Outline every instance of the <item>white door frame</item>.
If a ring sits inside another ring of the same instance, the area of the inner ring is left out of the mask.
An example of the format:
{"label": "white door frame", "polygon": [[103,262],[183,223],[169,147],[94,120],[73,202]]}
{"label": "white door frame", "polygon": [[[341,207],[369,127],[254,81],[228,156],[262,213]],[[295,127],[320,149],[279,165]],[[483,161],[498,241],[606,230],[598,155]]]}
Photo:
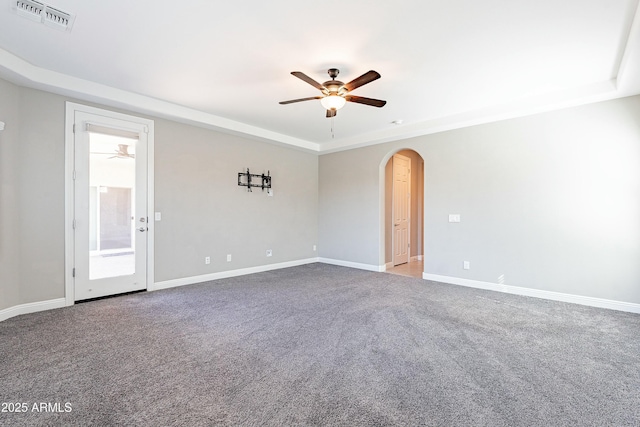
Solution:
{"label": "white door frame", "polygon": [[[74,154],[74,125],[76,112],[83,112],[128,121],[144,124],[148,127],[147,168],[147,207],[149,214],[149,218],[153,218],[154,200],[154,121],[152,120],[70,102],[66,102],[65,133],[65,300],[67,306],[73,305],[75,301],[75,287],[74,268],[75,264],[74,253],[74,210],[75,206],[74,191],[74,171],[75,167]],[[146,288],[150,289],[154,283],[154,221],[148,221],[147,247]]]}

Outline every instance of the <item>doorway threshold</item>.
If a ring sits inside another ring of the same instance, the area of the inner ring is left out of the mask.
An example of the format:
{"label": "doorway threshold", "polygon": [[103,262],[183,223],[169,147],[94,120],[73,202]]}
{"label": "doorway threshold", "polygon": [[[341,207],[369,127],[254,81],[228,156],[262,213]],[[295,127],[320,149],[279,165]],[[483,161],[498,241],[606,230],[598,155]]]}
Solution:
{"label": "doorway threshold", "polygon": [[422,274],[424,270],[424,262],[421,260],[417,260],[415,261],[411,261],[407,263],[396,266],[386,270],[387,273],[405,276],[417,278],[422,278]]}

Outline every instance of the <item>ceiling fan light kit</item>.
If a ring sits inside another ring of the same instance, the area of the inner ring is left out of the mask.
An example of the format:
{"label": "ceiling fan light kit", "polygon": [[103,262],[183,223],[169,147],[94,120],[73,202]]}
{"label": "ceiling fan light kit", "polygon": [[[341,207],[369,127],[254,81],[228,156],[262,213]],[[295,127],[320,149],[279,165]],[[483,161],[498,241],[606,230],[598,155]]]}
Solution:
{"label": "ceiling fan light kit", "polygon": [[325,109],[330,110],[332,109],[337,110],[342,108],[346,103],[346,99],[342,96],[335,94],[334,94],[321,98],[320,102]]}
{"label": "ceiling fan light kit", "polygon": [[321,84],[300,71],[292,71],[291,74],[311,85],[322,92],[322,96],[309,97],[279,102],[283,105],[299,102],[319,99],[322,105],[326,110],[326,117],[331,118],[337,116],[337,110],[341,109],[348,102],[353,102],[380,108],[386,104],[387,101],[350,95],[348,94],[357,88],[380,78],[381,76],[378,72],[371,70],[346,84],[336,79],[340,71],[336,68],[332,68],[327,71],[331,79]]}

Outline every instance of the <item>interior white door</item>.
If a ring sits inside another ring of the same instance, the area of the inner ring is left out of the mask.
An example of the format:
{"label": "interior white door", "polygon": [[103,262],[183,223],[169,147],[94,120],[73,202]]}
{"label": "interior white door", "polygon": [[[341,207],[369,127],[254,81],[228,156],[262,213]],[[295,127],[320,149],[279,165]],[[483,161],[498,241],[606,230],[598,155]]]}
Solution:
{"label": "interior white door", "polygon": [[410,187],[411,181],[410,175],[411,169],[411,158],[397,154],[393,156],[393,242],[393,266],[409,262],[410,236],[411,191]]}
{"label": "interior white door", "polygon": [[144,124],[80,111],[76,111],[74,120],[74,297],[76,301],[147,289],[147,251],[148,237],[147,188],[147,129]]}

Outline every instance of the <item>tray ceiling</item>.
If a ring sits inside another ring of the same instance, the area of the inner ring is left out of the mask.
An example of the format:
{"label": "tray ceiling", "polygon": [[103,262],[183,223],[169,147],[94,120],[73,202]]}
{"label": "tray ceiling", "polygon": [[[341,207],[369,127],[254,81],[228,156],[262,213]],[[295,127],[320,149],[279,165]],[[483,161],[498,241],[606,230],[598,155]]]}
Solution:
{"label": "tray ceiling", "polygon": [[[0,76],[19,84],[93,101],[322,153],[378,143],[557,108],[640,93],[640,22],[637,0],[575,0],[503,1],[495,0],[413,1],[389,2],[345,1],[304,2],[289,0],[235,2],[123,0],[98,1],[54,0],[46,4],[73,15],[73,26],[66,32],[17,15],[9,2],[0,11]],[[318,95],[317,90],[289,74],[299,70],[320,82],[328,80],[327,68],[340,68],[340,80],[346,82],[372,69],[380,72],[382,78],[355,90],[352,94],[388,100],[383,109],[348,103],[331,123],[318,101],[279,106],[278,101]]]}

